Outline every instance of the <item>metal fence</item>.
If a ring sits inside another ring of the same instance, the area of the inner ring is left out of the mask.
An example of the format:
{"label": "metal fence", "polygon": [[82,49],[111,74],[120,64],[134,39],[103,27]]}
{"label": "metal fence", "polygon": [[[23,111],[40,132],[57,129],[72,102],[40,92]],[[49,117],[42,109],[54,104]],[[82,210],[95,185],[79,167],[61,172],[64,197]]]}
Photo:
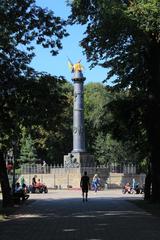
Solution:
{"label": "metal fence", "polygon": [[[21,165],[20,170],[20,174],[49,174],[53,172],[53,169],[58,169],[56,170],[62,171],[59,169],[64,169],[64,166],[62,165],[47,165],[47,164],[44,166],[40,164],[31,165],[27,164],[23,164],[25,165]],[[103,169],[107,171],[107,172],[114,173],[134,174],[136,174],[136,165],[130,164],[110,164],[106,165],[92,166],[87,166],[88,170],[93,167],[96,172],[96,169]],[[69,169],[73,169],[72,167]]]}

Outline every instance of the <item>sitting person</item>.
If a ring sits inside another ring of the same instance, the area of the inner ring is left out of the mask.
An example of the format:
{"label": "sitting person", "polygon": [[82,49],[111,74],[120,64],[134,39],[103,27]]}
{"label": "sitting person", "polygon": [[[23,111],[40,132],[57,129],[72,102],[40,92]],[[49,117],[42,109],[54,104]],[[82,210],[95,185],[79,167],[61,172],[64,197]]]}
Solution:
{"label": "sitting person", "polygon": [[29,193],[29,189],[25,183],[23,183],[22,186],[22,188],[25,194]]}
{"label": "sitting person", "polygon": [[47,193],[48,191],[47,187],[43,182],[42,184],[39,178],[38,180],[35,187],[38,188],[40,193],[44,192]]}
{"label": "sitting person", "polygon": [[18,181],[15,186],[14,197],[16,197],[16,201],[19,203],[22,198],[23,201],[29,198],[29,195],[26,194],[24,188],[20,186],[20,184]]}
{"label": "sitting person", "polygon": [[34,175],[33,179],[32,177],[32,186],[34,187],[35,186],[37,182],[36,181],[37,175]]}
{"label": "sitting person", "polygon": [[35,185],[35,187],[42,187],[43,185],[40,181],[40,180],[39,178]]}
{"label": "sitting person", "polygon": [[125,187],[124,185],[125,192],[131,193],[131,187],[129,181],[128,183],[126,183]]}
{"label": "sitting person", "polygon": [[17,182],[15,186],[15,193],[17,193],[22,191],[22,187],[21,187],[19,182]]}

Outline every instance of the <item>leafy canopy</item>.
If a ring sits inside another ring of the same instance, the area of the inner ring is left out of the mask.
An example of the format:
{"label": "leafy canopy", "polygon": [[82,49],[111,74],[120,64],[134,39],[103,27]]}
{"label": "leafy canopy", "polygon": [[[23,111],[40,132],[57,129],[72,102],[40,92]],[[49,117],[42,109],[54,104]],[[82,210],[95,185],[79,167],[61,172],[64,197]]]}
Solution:
{"label": "leafy canopy", "polygon": [[[72,9],[72,13],[69,19],[72,24],[75,23],[86,24],[86,31],[84,37],[81,42],[81,44],[86,54],[88,61],[90,61],[92,66],[99,64],[110,69],[107,80],[108,79],[115,75],[117,87],[124,88],[128,86],[135,88],[137,84],[141,87],[143,79],[152,74],[150,69],[146,71],[141,67],[144,66],[144,51],[147,56],[149,45],[152,42],[159,43],[160,39],[160,17],[159,13],[160,7],[160,2],[157,0],[148,0],[150,1],[142,0],[127,1],[115,0],[112,1],[108,0],[75,0],[70,3]],[[145,69],[149,67],[145,65]]]}
{"label": "leafy canopy", "polygon": [[[37,72],[29,66],[30,63],[35,54],[33,44],[40,44],[44,47],[50,48],[52,55],[56,55],[62,47],[61,41],[63,37],[68,35],[65,29],[66,22],[59,17],[54,16],[54,12],[37,6],[35,0],[1,0],[0,3],[0,98],[2,113],[0,122],[1,134],[0,138],[1,142],[1,146],[5,146],[11,137],[19,132],[19,124],[30,124],[32,118],[33,124],[36,117],[32,115],[36,107],[36,102],[39,109],[41,103],[36,99],[40,99],[41,93],[39,95],[38,91],[46,90],[47,85],[45,85],[45,78],[41,81],[37,81],[42,74]],[[47,96],[52,96],[52,100],[56,98],[58,90],[54,89],[52,94]],[[39,112],[39,120],[41,114],[47,110]],[[42,104],[41,109],[47,107]],[[18,135],[13,137],[18,139]],[[44,85],[44,90],[41,89]],[[56,78],[54,77],[57,82]]]}

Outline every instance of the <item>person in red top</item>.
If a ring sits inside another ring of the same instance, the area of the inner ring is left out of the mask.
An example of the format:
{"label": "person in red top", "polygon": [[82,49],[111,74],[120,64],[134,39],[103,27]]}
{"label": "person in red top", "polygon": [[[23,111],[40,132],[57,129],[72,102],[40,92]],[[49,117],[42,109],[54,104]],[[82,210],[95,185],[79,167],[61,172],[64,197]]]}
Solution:
{"label": "person in red top", "polygon": [[87,172],[85,171],[83,176],[81,177],[80,186],[82,190],[83,203],[86,198],[86,201],[88,201],[88,192],[90,183],[89,182],[89,177],[87,176]]}
{"label": "person in red top", "polygon": [[39,181],[37,181],[35,186],[38,187],[42,187],[43,185],[40,181],[40,179],[37,180]]}

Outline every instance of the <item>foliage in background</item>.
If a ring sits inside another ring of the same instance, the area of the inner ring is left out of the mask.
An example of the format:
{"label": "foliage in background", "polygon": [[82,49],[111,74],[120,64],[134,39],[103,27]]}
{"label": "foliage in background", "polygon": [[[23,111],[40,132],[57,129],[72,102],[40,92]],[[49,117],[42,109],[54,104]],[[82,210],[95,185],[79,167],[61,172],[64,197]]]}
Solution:
{"label": "foliage in background", "polygon": [[[129,126],[135,131],[137,125],[140,130],[140,135],[145,138],[146,146],[142,146],[142,150],[147,149],[145,158],[150,160],[151,169],[148,169],[148,176],[152,176],[152,196],[155,201],[160,201],[160,180],[159,176],[160,166],[159,158],[160,152],[159,144],[160,138],[160,127],[159,129],[160,115],[160,63],[160,4],[159,0],[136,0],[132,1],[108,0],[75,0],[69,3],[72,9],[72,13],[69,19],[71,24],[79,23],[86,24],[86,31],[84,37],[80,42],[86,54],[88,61],[90,61],[92,66],[98,64],[110,69],[107,80],[114,76],[113,86],[111,87],[112,91],[120,92],[129,89],[129,96],[122,100],[113,102],[110,109],[116,117],[117,106],[122,127],[129,119],[129,123],[125,127],[130,132]],[[138,145],[142,144],[142,139],[137,138]],[[148,185],[150,189],[151,181],[151,177]],[[115,122],[117,122],[117,118],[114,116]],[[132,121],[133,125],[129,125]],[[123,140],[123,135],[120,136]]]}
{"label": "foliage in background", "polygon": [[102,121],[101,117],[103,114],[104,109],[103,109],[106,103],[109,102],[112,97],[108,92],[104,85],[100,83],[90,83],[86,85],[85,84],[84,93],[84,103],[85,107],[84,111],[85,121],[85,128],[86,134],[87,150],[92,153],[94,153],[93,150],[93,148],[94,142],[99,133],[103,119]]}
{"label": "foliage in background", "polygon": [[105,87],[104,84],[98,83],[90,83],[85,86],[84,98],[85,100],[85,120],[87,141],[88,147],[88,151],[92,153],[95,157],[98,164],[117,163],[132,163],[136,164],[140,166],[143,159],[143,157],[140,153],[140,149],[136,145],[132,136],[133,133],[128,131],[128,129],[121,119],[118,115],[119,111],[119,106],[117,102],[116,117],[110,109],[110,105],[114,103],[116,99],[124,98],[124,96],[128,95],[127,91],[123,94],[118,94],[111,92],[109,88]]}
{"label": "foliage in background", "polygon": [[138,152],[136,152],[134,146],[132,146],[130,142],[126,142],[124,143],[120,141],[115,140],[110,134],[105,135],[102,133],[100,133],[97,137],[95,143],[94,148],[95,146],[95,157],[99,164],[103,164],[105,165],[109,163],[126,164],[136,164],[138,167]]}
{"label": "foliage in background", "polygon": [[34,146],[34,142],[31,137],[31,135],[26,133],[25,129],[23,127],[22,132],[22,138],[20,142],[21,145],[20,154],[18,161],[20,164],[24,164],[27,163],[32,164],[36,162],[37,158],[36,150]]}
{"label": "foliage in background", "polygon": [[[25,119],[23,122],[24,126],[26,126],[28,133],[31,134],[37,154],[37,158],[41,163],[44,159],[48,164],[63,163],[63,155],[67,153],[70,148],[71,150],[72,138],[72,114],[71,110],[72,108],[71,85],[65,81],[61,79],[57,80],[53,77],[49,76],[43,76],[36,82],[37,86],[32,89],[31,101],[34,97],[34,103],[31,102],[33,109],[32,110],[29,106],[28,110],[32,112],[27,112],[27,108],[19,110],[25,114],[26,114]],[[20,143],[20,149],[22,146]],[[24,102],[26,101],[24,98]],[[19,105],[23,106],[22,104]]]}

